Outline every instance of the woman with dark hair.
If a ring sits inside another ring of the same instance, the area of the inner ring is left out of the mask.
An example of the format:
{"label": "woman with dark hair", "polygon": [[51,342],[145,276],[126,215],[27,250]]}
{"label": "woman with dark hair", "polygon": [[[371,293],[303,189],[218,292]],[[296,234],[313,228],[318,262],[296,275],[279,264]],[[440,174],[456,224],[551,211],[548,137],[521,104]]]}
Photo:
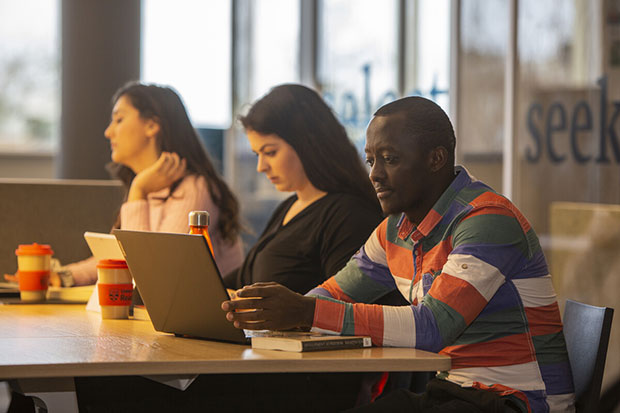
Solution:
{"label": "woman with dark hair", "polygon": [[[210,215],[209,232],[212,240],[215,258],[221,272],[226,272],[238,267],[244,257],[240,238],[239,203],[227,185],[216,171],[191,122],[180,97],[174,90],[168,87],[131,82],[119,89],[114,95],[111,121],[105,132],[106,138],[110,140],[113,163],[108,167],[124,184],[127,190],[126,200],[121,207],[115,228],[151,231],[184,233],[188,231],[188,213],[193,210],[207,210]],[[72,273],[76,284],[88,284],[96,281],[95,263],[93,258],[63,267]]]}
{"label": "woman with dark hair", "polygon": [[[247,114],[239,118],[247,133],[251,148],[257,155],[257,171],[265,174],[279,191],[295,192],[277,207],[262,234],[239,269],[224,276],[226,286],[234,289],[259,281],[276,281],[300,293],[305,293],[341,269],[366,240],[382,219],[379,203],[360,156],[330,109],[317,93],[301,85],[282,85],[274,88],[254,104]],[[272,374],[232,375],[228,374],[199,375],[189,388],[183,392],[164,386],[157,386],[150,380],[138,378],[108,381],[101,378],[80,378],[75,381],[84,406],[123,405],[127,411],[150,409],[155,411],[223,409],[227,411],[257,410],[274,411],[300,410],[305,411],[337,411],[354,405],[359,393],[362,376],[357,373],[288,373],[284,376]],[[122,403],[112,403],[110,397],[116,397]],[[102,382],[110,391],[102,391]]]}
{"label": "woman with dark hair", "polygon": [[329,107],[315,91],[300,85],[286,84],[275,87],[254,104],[246,115],[240,117],[252,149],[257,156],[257,171],[265,174],[279,191],[295,193],[277,207],[262,234],[239,269],[224,276],[226,286],[235,289],[259,281],[275,281],[301,293],[305,293],[337,272],[359,248],[382,219],[380,207],[366,170],[357,151],[348,138],[345,129],[338,121]]}

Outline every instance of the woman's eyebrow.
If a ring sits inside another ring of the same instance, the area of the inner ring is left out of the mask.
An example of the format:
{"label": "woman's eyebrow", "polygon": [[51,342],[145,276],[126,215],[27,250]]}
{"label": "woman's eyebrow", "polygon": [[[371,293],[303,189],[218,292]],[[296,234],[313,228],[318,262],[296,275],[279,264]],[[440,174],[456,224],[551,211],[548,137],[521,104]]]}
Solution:
{"label": "woman's eyebrow", "polygon": [[276,146],[276,144],[270,143],[265,143],[267,144],[263,144],[258,150],[258,152],[263,152],[266,147],[271,146]]}

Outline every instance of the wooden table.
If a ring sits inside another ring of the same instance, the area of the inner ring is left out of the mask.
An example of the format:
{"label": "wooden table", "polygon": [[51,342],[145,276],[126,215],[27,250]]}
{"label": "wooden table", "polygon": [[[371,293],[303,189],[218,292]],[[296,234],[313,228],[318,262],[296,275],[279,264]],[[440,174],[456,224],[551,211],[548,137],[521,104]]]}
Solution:
{"label": "wooden table", "polygon": [[67,392],[72,393],[73,377],[80,376],[137,375],[178,375],[230,373],[334,372],[409,371],[433,371],[450,369],[450,358],[421,350],[403,348],[376,348],[340,350],[300,353],[265,350],[252,350],[249,346],[178,337],[168,334],[156,332],[149,321],[125,320],[101,320],[100,314],[86,311],[83,305],[17,305],[0,305],[0,379],[19,379],[22,388],[29,383],[42,391],[52,384],[65,383],[52,394]]}

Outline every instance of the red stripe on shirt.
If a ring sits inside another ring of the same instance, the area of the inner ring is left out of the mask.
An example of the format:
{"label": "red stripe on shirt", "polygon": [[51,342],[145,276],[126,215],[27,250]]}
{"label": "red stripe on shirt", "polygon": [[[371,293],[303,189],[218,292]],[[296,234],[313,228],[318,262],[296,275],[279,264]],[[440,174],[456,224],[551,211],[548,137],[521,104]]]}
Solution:
{"label": "red stripe on shirt", "polygon": [[346,294],[345,294],[337,283],[336,278],[332,277],[318,287],[323,288],[328,291],[332,298],[350,303],[355,302]]}
{"label": "red stripe on shirt", "polygon": [[452,238],[448,236],[448,238],[440,242],[427,252],[424,253],[424,257],[422,261],[421,273],[430,273],[434,274],[442,269],[446,262],[448,256],[452,250]]}
{"label": "red stripe on shirt", "polygon": [[528,333],[522,333],[503,337],[487,342],[445,347],[440,353],[448,355],[452,358],[452,368],[485,367],[493,367],[520,364],[535,361],[535,357]]}
{"label": "red stripe on shirt", "polygon": [[515,217],[514,213],[508,209],[504,207],[496,206],[489,206],[483,208],[475,209],[464,218],[463,221],[469,218],[477,216],[483,216],[491,214],[507,216],[511,217]]}
{"label": "red stripe on shirt", "polygon": [[442,273],[434,281],[428,293],[434,298],[444,303],[459,313],[468,325],[475,319],[487,303],[487,300],[470,283],[446,273]]}
{"label": "red stripe on shirt", "polygon": [[390,243],[388,243],[386,251],[386,256],[389,256],[388,265],[390,272],[393,276],[409,280],[413,279],[413,269],[412,250]]}
{"label": "red stripe on shirt", "polygon": [[524,232],[528,232],[531,228],[531,226],[529,222],[516,207],[510,201],[503,197],[495,193],[491,192],[485,192],[470,202],[470,204],[475,208],[485,205],[485,210],[493,204],[500,205],[506,208],[512,212],[518,221]]}
{"label": "red stripe on shirt", "polygon": [[378,346],[383,346],[383,338],[384,322],[382,306],[376,305],[354,305],[353,305],[355,325],[354,335],[370,335],[374,344]]}
{"label": "red stripe on shirt", "polygon": [[335,302],[319,298],[317,298],[315,308],[313,324],[313,327],[317,327],[322,329],[336,332],[340,332],[342,329],[343,321],[345,310],[345,305],[342,303]]}
{"label": "red stripe on shirt", "polygon": [[560,317],[559,307],[557,302],[546,306],[534,307],[525,307],[525,311],[531,334],[534,336],[538,336],[558,333],[562,331],[562,323]]}
{"label": "red stripe on shirt", "polygon": [[[430,232],[437,224],[443,217],[443,216],[439,214],[435,209],[431,209],[423,220],[417,228],[417,232],[421,233],[423,236],[427,236]],[[422,236],[414,236],[414,240],[418,240],[422,238]]]}

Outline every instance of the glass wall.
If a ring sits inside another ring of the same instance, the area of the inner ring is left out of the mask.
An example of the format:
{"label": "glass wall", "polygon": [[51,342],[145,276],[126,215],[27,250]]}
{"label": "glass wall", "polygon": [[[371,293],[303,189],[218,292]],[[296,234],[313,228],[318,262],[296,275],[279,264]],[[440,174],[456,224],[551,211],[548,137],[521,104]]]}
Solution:
{"label": "glass wall", "polygon": [[549,232],[549,205],[560,201],[606,203],[618,203],[620,199],[620,187],[617,183],[620,160],[615,129],[609,123],[613,108],[607,75],[602,71],[601,40],[601,9],[588,1],[550,1],[543,4],[533,1],[522,1],[519,6],[518,23],[518,80],[515,131],[517,161],[514,172],[515,196],[541,235]]}
{"label": "glass wall", "polygon": [[0,0],[0,152],[52,151],[57,143],[60,113],[60,74],[59,15],[60,5],[58,0],[26,0],[18,2],[10,0]]}
{"label": "glass wall", "polygon": [[[617,292],[620,288],[620,60],[620,2],[613,0],[551,0],[544,2],[528,0],[486,2],[478,0],[462,0],[460,14],[458,138],[460,160],[482,180],[492,184],[502,173],[502,164],[510,155],[514,164],[507,178],[513,187],[512,198],[528,219],[539,236],[549,264],[561,307],[570,298],[596,305],[620,307]],[[608,354],[604,383],[604,387],[620,377],[620,354]],[[620,322],[612,331],[610,349],[620,345]],[[516,29],[516,49],[511,49],[509,28],[514,21]],[[512,70],[515,74],[514,86],[504,78]],[[505,70],[509,55],[515,57],[515,65]],[[514,92],[514,99],[505,100]]]}
{"label": "glass wall", "polygon": [[459,90],[457,151],[459,162],[464,164],[473,175],[483,180],[497,191],[502,192],[502,155],[504,140],[504,98],[505,68],[508,45],[508,29],[509,13],[508,0],[499,0],[491,2],[483,0],[461,0],[460,36],[461,40],[458,66]]}

